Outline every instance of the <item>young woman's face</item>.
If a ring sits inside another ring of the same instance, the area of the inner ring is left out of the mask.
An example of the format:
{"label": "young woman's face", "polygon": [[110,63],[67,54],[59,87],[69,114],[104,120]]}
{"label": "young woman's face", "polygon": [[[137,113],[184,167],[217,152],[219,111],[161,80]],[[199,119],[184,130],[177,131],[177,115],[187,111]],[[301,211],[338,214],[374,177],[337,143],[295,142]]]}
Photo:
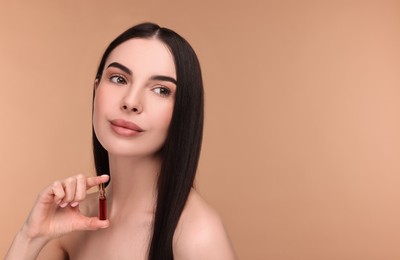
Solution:
{"label": "young woman's face", "polygon": [[176,89],[176,72],[172,55],[166,46],[160,41],[156,39],[131,39],[121,44],[112,51],[107,59],[102,76],[96,87],[94,103],[93,124],[96,135],[103,147],[111,154],[127,156],[150,156],[156,154],[162,147],[166,138],[173,111]]}

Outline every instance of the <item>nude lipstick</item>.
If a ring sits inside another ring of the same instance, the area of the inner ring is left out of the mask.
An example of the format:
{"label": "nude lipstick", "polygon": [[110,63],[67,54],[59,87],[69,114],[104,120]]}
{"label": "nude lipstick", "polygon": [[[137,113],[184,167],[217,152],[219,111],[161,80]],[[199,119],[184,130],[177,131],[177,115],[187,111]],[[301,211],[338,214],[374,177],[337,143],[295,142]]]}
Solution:
{"label": "nude lipstick", "polygon": [[111,121],[110,120],[112,130],[119,135],[127,137],[130,137],[135,136],[143,132],[143,129],[142,129],[137,125],[132,122],[121,119],[116,119]]}
{"label": "nude lipstick", "polygon": [[103,183],[99,185],[99,219],[102,220],[106,220],[107,218],[107,203],[106,199],[104,183]]}

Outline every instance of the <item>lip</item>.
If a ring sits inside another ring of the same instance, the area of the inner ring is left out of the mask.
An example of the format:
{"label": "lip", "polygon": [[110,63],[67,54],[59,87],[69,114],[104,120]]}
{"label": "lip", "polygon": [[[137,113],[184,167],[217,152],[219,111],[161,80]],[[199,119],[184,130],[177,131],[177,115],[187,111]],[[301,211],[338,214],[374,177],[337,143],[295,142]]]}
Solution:
{"label": "lip", "polygon": [[112,130],[119,135],[129,137],[137,135],[144,131],[144,130],[134,123],[132,122],[121,119],[110,120]]}

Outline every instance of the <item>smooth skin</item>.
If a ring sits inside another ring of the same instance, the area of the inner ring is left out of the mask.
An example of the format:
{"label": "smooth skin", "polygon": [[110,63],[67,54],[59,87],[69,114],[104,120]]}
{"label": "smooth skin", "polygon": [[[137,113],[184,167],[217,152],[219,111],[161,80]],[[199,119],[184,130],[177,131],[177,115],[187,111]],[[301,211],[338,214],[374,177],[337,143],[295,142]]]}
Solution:
{"label": "smooth skin", "polygon": [[[109,180],[109,176],[88,177],[81,175],[55,182],[47,187],[39,194],[28,218],[16,236],[5,259],[82,259],[86,260],[133,259],[147,259],[148,248],[152,232],[152,224],[156,199],[156,189],[157,175],[162,161],[157,152],[164,144],[171,119],[174,103],[176,74],[173,58],[167,47],[157,39],[131,39],[116,47],[107,59],[102,78],[95,82],[96,91],[94,103],[93,124],[97,137],[109,154],[110,169],[112,180],[106,190],[108,214],[108,220],[102,221],[98,219],[98,193],[87,194],[87,190]],[[218,214],[192,189],[175,232],[173,242],[174,259],[190,260],[205,259],[231,260],[236,258],[226,231]],[[112,126],[112,121],[121,120],[133,123],[142,130],[137,132],[118,126]]]}

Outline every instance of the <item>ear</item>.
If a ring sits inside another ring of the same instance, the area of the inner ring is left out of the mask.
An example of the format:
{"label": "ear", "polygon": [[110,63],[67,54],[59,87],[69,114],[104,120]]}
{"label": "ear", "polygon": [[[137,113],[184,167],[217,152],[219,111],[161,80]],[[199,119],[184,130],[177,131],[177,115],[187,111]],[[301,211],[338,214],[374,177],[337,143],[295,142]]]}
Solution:
{"label": "ear", "polygon": [[94,82],[94,91],[96,91],[100,81],[97,77]]}

